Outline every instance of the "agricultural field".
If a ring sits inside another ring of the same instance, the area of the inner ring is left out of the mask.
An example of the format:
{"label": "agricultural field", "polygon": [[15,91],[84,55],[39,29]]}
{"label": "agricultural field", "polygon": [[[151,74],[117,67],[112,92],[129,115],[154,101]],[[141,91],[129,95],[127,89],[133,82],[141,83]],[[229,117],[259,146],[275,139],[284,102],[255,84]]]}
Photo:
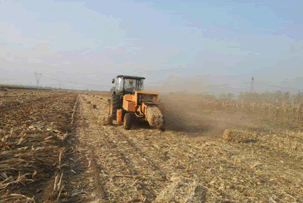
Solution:
{"label": "agricultural field", "polygon": [[302,122],[303,118],[301,105],[297,100],[274,102],[262,100],[233,100],[225,97],[220,99],[210,98],[199,95],[163,95],[159,97],[165,106],[166,131],[162,132],[143,124],[136,124],[129,130],[124,130],[120,124],[107,125],[104,119],[107,115],[109,94],[101,93],[80,93],[44,90],[12,90],[7,93],[0,92],[0,202],[150,202],[272,202],[303,202],[303,143]]}

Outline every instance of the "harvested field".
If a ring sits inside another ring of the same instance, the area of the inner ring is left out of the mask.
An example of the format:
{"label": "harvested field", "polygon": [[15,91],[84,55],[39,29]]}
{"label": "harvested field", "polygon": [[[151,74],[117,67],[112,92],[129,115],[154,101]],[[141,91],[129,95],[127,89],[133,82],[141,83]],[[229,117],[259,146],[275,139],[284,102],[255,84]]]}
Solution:
{"label": "harvested field", "polygon": [[0,202],[198,202],[303,202],[303,132],[287,130],[270,130],[273,126],[265,128],[254,115],[241,114],[236,112],[230,112],[231,107],[225,107],[226,103],[211,103],[200,97],[189,98],[192,102],[189,108],[183,96],[164,97],[165,109],[165,115],[167,126],[165,132],[142,125],[134,125],[131,130],[126,131],[120,124],[106,125],[108,93],[85,93],[81,94],[52,91],[41,92],[30,90],[35,96],[24,96],[25,90],[21,90],[10,97],[0,97]]}
{"label": "harvested field", "polygon": [[71,133],[74,124],[76,109],[76,94],[63,94],[59,92],[57,93],[44,93],[32,99],[26,98],[14,98],[18,104],[4,101],[1,106],[1,128],[0,130],[1,140],[0,144],[1,150],[0,162],[1,180],[0,188],[1,200],[5,202],[35,202],[35,198],[41,201],[60,199],[63,187],[62,179],[63,175],[62,161],[65,157],[68,144],[67,141]]}

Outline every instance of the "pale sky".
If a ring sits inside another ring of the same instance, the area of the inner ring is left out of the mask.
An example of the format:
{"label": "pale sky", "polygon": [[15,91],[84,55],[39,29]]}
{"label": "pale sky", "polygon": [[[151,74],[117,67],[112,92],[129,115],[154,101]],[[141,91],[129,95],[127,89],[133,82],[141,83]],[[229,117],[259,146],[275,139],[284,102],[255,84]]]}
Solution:
{"label": "pale sky", "polygon": [[230,92],[249,91],[250,79],[253,75],[255,79],[255,90],[260,92],[272,89],[290,90],[296,92],[303,87],[303,1],[279,0],[222,0],[200,1],[157,0],[153,1],[143,0],[133,1],[71,0],[0,0],[0,83],[35,85],[35,71],[43,73],[40,83],[43,86],[50,86],[57,87],[58,82],[50,78],[96,85],[92,86],[70,83],[62,83],[61,87],[72,88],[90,88],[104,90],[110,88],[112,78],[119,74],[138,75],[147,77],[145,84],[149,86],[173,84],[183,84],[183,90],[202,87],[204,90],[216,93],[226,91]]}

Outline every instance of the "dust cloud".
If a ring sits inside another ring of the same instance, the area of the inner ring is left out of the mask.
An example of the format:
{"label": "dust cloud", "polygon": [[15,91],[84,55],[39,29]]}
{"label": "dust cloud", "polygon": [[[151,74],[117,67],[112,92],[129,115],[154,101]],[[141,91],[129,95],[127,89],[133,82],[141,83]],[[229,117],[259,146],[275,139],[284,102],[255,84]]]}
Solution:
{"label": "dust cloud", "polygon": [[236,128],[243,128],[248,126],[248,125],[252,128],[259,128],[263,124],[258,119],[256,115],[248,115],[243,113],[237,112],[228,112],[212,110],[207,104],[210,101],[202,95],[196,95],[188,93],[189,94],[172,94],[174,95],[165,94],[160,96],[161,101],[164,105],[164,114],[166,125],[166,130],[179,131],[189,133],[196,135],[206,135],[219,136],[223,133],[225,129]]}
{"label": "dust cloud", "polygon": [[214,106],[213,104],[209,105],[210,102],[214,102],[215,99],[208,99],[205,91],[208,89],[204,87],[204,81],[195,79],[188,80],[177,82],[167,82],[167,86],[160,91],[160,102],[164,104],[164,114],[166,126],[166,130],[179,131],[196,135],[210,135],[214,136],[218,135],[222,135],[225,129],[242,127],[253,123],[258,127],[257,120],[253,115],[247,115],[237,112],[237,113],[217,111],[209,108]]}

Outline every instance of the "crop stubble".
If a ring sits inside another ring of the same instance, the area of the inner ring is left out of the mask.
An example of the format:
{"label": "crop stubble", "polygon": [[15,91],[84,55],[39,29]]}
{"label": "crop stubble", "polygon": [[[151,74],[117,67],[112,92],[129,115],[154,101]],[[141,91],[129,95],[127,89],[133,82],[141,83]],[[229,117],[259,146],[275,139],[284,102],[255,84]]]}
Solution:
{"label": "crop stubble", "polygon": [[[20,102],[22,105],[13,106],[9,105],[5,105],[1,106],[1,116],[0,169],[1,174],[0,179],[0,198],[1,202],[33,202],[52,201],[61,197],[64,186],[62,182],[63,178],[63,161],[67,147],[66,141],[71,131],[73,119],[75,112],[75,108],[76,94],[63,94],[59,92],[57,93],[50,93],[44,94],[37,99],[30,99]],[[22,96],[19,100],[23,100]]]}
{"label": "crop stubble", "polygon": [[[44,159],[46,163],[44,167],[49,167],[49,177],[43,176],[47,181],[46,186],[41,188],[41,194],[48,194],[47,198],[33,190],[23,191],[23,184],[28,185],[38,184],[33,177],[37,169],[43,170],[28,160],[32,168],[22,165],[13,173],[14,181],[19,180],[19,182],[10,184],[0,191],[4,194],[10,187],[6,197],[16,192],[21,195],[16,198],[39,202],[46,200],[66,202],[200,202],[302,202],[303,193],[302,142],[302,134],[290,132],[282,134],[274,134],[258,133],[248,130],[228,130],[222,138],[209,136],[198,125],[203,125],[203,117],[193,118],[184,114],[186,110],[178,109],[182,112],[184,121],[189,122],[193,121],[194,125],[188,123],[180,130],[170,122],[178,121],[174,112],[167,112],[168,120],[168,131],[164,132],[142,126],[134,126],[130,131],[125,131],[122,126],[117,125],[111,126],[103,125],[102,120],[107,114],[107,94],[81,94],[78,98],[79,112],[74,115],[75,97],[63,95],[58,98],[50,99],[31,104],[36,105],[29,109],[21,107],[11,114],[5,114],[11,116],[23,115],[19,120],[25,122],[27,113],[33,111],[32,115],[40,114],[40,119],[45,121],[42,126],[46,126],[51,122],[50,115],[56,115],[47,111],[47,102],[58,108],[57,112],[66,112],[66,118],[76,115],[76,134],[67,139],[68,146],[62,147],[62,143],[58,141],[47,142],[50,136],[35,132],[31,138],[46,144],[41,146],[45,153]],[[13,126],[17,126],[17,122],[9,122],[11,126],[6,125],[1,127],[7,136]],[[2,153],[8,150],[6,145],[7,141],[2,141]],[[18,161],[9,155],[5,160],[12,162]],[[62,128],[72,121],[60,119],[63,124]],[[7,143],[17,143],[20,139],[20,132],[18,138]],[[45,110],[39,111],[34,107],[40,106]],[[65,127],[71,135],[73,130]],[[195,131],[190,130],[190,126],[196,127]],[[17,152],[13,151],[8,152],[16,156]],[[60,185],[54,189],[55,181]],[[7,183],[1,179],[2,186]],[[59,165],[60,156],[64,157]],[[28,170],[22,174],[16,173]],[[186,116],[191,118],[186,121]],[[99,107],[93,108],[93,104]],[[27,127],[31,126],[29,121]],[[29,145],[34,145],[32,141]],[[2,165],[2,169],[7,169]],[[194,132],[195,137],[191,136]]]}
{"label": "crop stubble", "polygon": [[[104,126],[96,124],[92,129],[96,129],[95,138],[97,143],[103,143],[109,139],[115,145],[101,144],[99,155],[103,153],[103,168],[108,168],[109,173],[118,174],[125,170],[134,180],[133,183],[137,181],[130,168],[134,168],[145,176],[149,174],[149,180],[148,184],[154,192],[155,196],[149,196],[141,191],[142,198],[131,191],[132,182],[127,182],[126,175],[118,175],[125,179],[111,179],[112,187],[106,186],[109,191],[113,190],[116,200],[123,201],[132,200],[162,202],[214,202],[218,201],[245,202],[262,202],[266,201],[273,202],[302,202],[302,169],[300,165],[301,149],[302,143],[295,141],[297,151],[290,151],[291,146],[283,143],[289,142],[292,136],[302,137],[300,134],[271,135],[256,133],[257,139],[252,137],[253,132],[232,130],[236,132],[236,136],[243,141],[228,140],[218,137],[211,137],[201,129],[200,138],[195,130],[195,137],[190,136],[193,132],[189,129],[175,130],[173,126],[168,126],[168,132],[163,132],[138,126],[129,131],[124,131],[121,126]],[[100,106],[100,111],[90,111],[87,105],[88,116],[92,116],[93,120],[100,121],[107,108],[105,103],[98,99],[86,96],[86,100],[92,100]],[[162,172],[152,173],[156,170],[153,164]],[[151,164],[145,160],[144,156],[151,160]],[[204,121],[195,119],[195,124]],[[123,161],[123,156],[129,159]],[[161,179],[164,173],[166,179]],[[159,181],[154,185],[152,181]],[[107,175],[111,177],[115,175]]]}

